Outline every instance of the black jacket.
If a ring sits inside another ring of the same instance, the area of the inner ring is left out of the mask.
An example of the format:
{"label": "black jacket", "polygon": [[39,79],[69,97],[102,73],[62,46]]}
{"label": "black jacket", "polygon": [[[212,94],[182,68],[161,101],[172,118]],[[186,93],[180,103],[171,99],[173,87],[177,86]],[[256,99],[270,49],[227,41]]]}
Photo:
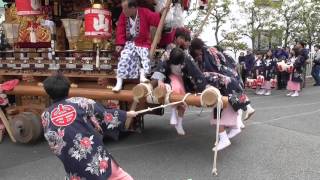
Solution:
{"label": "black jacket", "polygon": [[[184,56],[186,57],[184,61],[184,66],[182,70],[182,77],[184,84],[184,85],[186,92],[201,92],[206,89],[207,82],[203,74],[191,58],[190,56]],[[163,78],[165,83],[170,84],[170,80],[169,76],[170,76],[169,72],[169,68],[170,68],[166,61],[161,61],[159,63],[156,71],[151,78],[154,79],[159,79],[156,77],[159,77],[160,72],[160,76],[164,75]]]}

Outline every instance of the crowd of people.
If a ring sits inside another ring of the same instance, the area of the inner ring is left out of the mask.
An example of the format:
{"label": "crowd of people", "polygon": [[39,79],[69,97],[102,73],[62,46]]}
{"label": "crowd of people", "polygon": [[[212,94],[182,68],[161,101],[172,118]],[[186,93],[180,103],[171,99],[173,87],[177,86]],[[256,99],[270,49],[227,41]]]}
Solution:
{"label": "crowd of people", "polygon": [[[310,62],[308,62],[309,56],[309,52],[305,47],[306,43],[302,41],[298,41],[292,49],[288,48],[279,48],[275,50],[269,50],[266,52],[257,52],[254,54],[250,48],[245,56],[243,52],[239,55],[238,61],[240,65],[241,76],[243,81],[247,87],[255,89],[257,95],[264,95],[268,96],[272,94],[272,89],[276,88],[280,90],[283,89],[289,90],[287,96],[294,97],[298,97],[305,80],[306,64]],[[311,74],[315,80],[314,86],[319,86],[320,70],[319,60],[320,58],[319,45],[315,45],[314,48],[316,53],[313,60],[313,66]]]}
{"label": "crowd of people", "polygon": [[[123,179],[132,179],[128,174],[123,171],[101,143],[104,136],[109,136],[113,137],[124,129],[127,117],[132,117],[137,115],[133,112],[124,112],[120,110],[116,110],[106,109],[93,100],[82,98],[67,98],[70,85],[66,79],[60,75],[56,75],[47,79],[44,83],[44,88],[54,102],[43,114],[42,119],[45,137],[54,153],[60,158],[64,165],[68,178],[83,177],[91,179],[108,179],[105,177],[123,177]],[[191,40],[191,32],[184,28],[180,28],[176,30],[174,41],[168,47],[150,80],[155,82],[161,87],[169,83],[173,91],[180,94],[184,94],[190,92],[201,92],[207,88],[213,86],[220,90],[221,94],[229,98],[227,108],[222,110],[221,117],[221,122],[219,128],[219,142],[215,149],[222,150],[231,144],[230,139],[239,134],[244,126],[242,116],[243,112],[245,113],[244,118],[248,120],[255,110],[251,107],[249,98],[245,95],[244,86],[237,71],[237,63],[219,47],[211,48],[207,46],[201,39],[195,38]],[[175,127],[178,134],[182,135],[186,134],[183,128],[183,118],[186,107],[185,103],[172,107],[170,122]],[[211,121],[213,125],[217,123],[216,108],[214,107]],[[69,114],[64,114],[67,110]]]}
{"label": "crowd of people", "polygon": [[[245,92],[245,84],[255,79],[256,93],[260,95],[271,95],[272,87],[276,87],[273,81],[277,75],[278,81],[278,88],[282,88],[286,85],[290,91],[289,96],[298,96],[301,86],[303,69],[308,58],[308,53],[303,42],[299,42],[292,50],[286,49],[280,49],[274,52],[270,50],[265,54],[260,52],[254,55],[252,50],[248,50],[246,55],[242,54],[239,58],[239,64],[220,47],[208,47],[200,38],[191,38],[191,32],[185,28],[179,28],[175,29],[172,42],[168,44],[155,70],[149,79],[147,75],[150,71],[149,51],[151,42],[149,29],[151,25],[155,26],[159,23],[160,13],[154,13],[147,9],[138,7],[134,0],[123,0],[122,5],[123,12],[120,18],[120,22],[117,27],[116,40],[117,46],[116,50],[120,53],[117,75],[117,82],[112,91],[119,92],[122,88],[124,82],[123,79],[138,78],[142,82],[147,83],[151,81],[162,89],[168,86],[176,93],[183,94],[196,92],[200,93],[209,88],[215,87],[224,96],[228,98],[227,107],[221,110],[214,107],[212,111],[212,118],[207,120],[215,127],[218,118],[220,118],[218,143],[214,150],[221,150],[231,145],[231,139],[240,133],[245,126],[243,121],[249,119],[255,112],[248,97]],[[137,116],[136,112],[127,112],[115,109],[107,109],[95,101],[81,97],[68,98],[70,84],[66,78],[60,74],[47,78],[44,82],[44,87],[50,98],[54,100],[53,104],[43,113],[42,118],[45,137],[54,153],[62,162],[67,174],[67,179],[119,179],[128,180],[133,178],[122,170],[104,146],[102,140],[104,136],[115,137],[122,131],[126,131],[124,126],[128,119]],[[179,135],[185,135],[186,133],[183,127],[184,114],[187,109],[185,104],[180,104],[171,107],[171,113],[170,122],[174,127]],[[319,85],[319,64],[315,63],[313,74],[318,78],[316,85]],[[279,65],[280,60],[291,66],[285,66],[286,71],[282,71]],[[319,45],[318,47],[315,61],[319,62],[320,58]],[[237,71],[240,63],[242,72]]]}

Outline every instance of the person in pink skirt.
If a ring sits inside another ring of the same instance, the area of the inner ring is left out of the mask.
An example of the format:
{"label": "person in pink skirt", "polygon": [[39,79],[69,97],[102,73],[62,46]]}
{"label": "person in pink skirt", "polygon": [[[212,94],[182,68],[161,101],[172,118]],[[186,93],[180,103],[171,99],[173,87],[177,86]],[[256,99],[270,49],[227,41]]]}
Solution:
{"label": "person in pink skirt", "polygon": [[[230,140],[239,134],[244,126],[242,122],[242,111],[247,111],[250,103],[247,96],[245,95],[243,87],[239,77],[239,74],[233,71],[232,67],[228,65],[225,55],[216,49],[207,47],[201,39],[196,38],[191,41],[190,51],[190,55],[191,54],[205,76],[208,84],[215,87],[220,90],[221,95],[228,97],[228,102],[227,107],[222,110],[221,115],[221,120],[219,126],[219,140],[217,145],[215,148],[219,151],[231,145],[231,141]],[[217,125],[217,120],[216,122],[218,108],[214,108],[213,113],[213,117],[211,121],[211,125]]]}
{"label": "person in pink skirt", "polygon": [[[164,61],[163,60],[159,66],[159,71],[155,72],[151,79],[155,79],[158,80],[158,86],[162,88],[165,88],[165,83],[170,84],[171,86],[172,91],[175,93],[184,95],[186,92],[184,86],[182,70],[184,62],[185,56],[185,54],[183,50],[179,48],[173,48],[170,53],[170,55],[169,60]],[[179,105],[171,107],[171,113],[170,124],[175,126],[176,130],[179,135],[185,135],[185,131],[184,131],[182,123],[184,114],[185,113],[186,105],[182,104]]]}
{"label": "person in pink skirt", "polygon": [[[160,61],[157,71],[152,75],[151,79],[157,81],[159,87],[165,88],[165,83],[170,84],[173,92],[178,94],[185,95],[186,92],[194,92],[192,93],[202,92],[206,88],[207,84],[206,80],[204,76],[200,70],[188,55],[180,48],[175,48],[171,50],[169,59],[165,61]],[[171,110],[172,110],[170,121],[170,124],[174,125],[179,135],[186,135],[182,125],[184,113],[186,108],[186,104],[180,104],[176,106],[172,106]]]}
{"label": "person in pink skirt", "polygon": [[290,92],[286,95],[289,96],[293,97],[297,97],[299,96],[299,92],[301,89],[301,83],[303,80],[303,74],[302,76],[303,70],[303,66],[305,62],[304,58],[302,55],[302,50],[297,49],[299,48],[294,48],[293,50],[294,56],[289,60],[292,65],[293,65],[293,69],[291,73],[290,74],[289,80],[287,84],[287,88],[289,91]]}
{"label": "person in pink skirt", "polygon": [[[191,37],[189,29],[181,28],[177,28],[175,33],[175,37],[174,42],[168,45],[165,52],[162,57],[157,70],[153,74],[151,78],[152,81],[156,81],[158,85],[163,88],[165,87],[165,83],[170,84],[172,89],[176,93],[184,95],[187,92],[202,92],[205,88],[206,84],[204,76],[200,70],[193,61],[191,56],[188,55],[187,50],[190,44]],[[185,105],[180,105],[178,106],[174,106],[171,108],[172,114],[171,112],[170,124],[174,125],[179,135],[186,135],[182,125],[183,117],[186,107]]]}

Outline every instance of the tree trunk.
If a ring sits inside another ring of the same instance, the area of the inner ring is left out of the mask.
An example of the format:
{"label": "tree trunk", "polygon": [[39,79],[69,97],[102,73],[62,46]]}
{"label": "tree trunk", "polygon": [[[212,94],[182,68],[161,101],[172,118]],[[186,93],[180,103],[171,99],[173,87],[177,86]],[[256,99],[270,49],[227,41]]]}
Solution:
{"label": "tree trunk", "polygon": [[216,44],[219,45],[220,41],[219,43],[218,34],[219,30],[220,26],[219,28],[220,20],[218,19],[216,19],[216,25],[215,32],[215,36]]}
{"label": "tree trunk", "polygon": [[252,43],[252,48],[254,51],[255,45],[255,38],[254,35],[251,39]]}
{"label": "tree trunk", "polygon": [[[235,61],[237,61],[237,52],[239,51],[235,50],[234,49],[233,53],[234,51]],[[239,62],[238,61],[238,63],[239,63]]]}
{"label": "tree trunk", "polygon": [[308,44],[309,50],[310,52],[312,48],[312,42],[310,40]]}
{"label": "tree trunk", "polygon": [[261,48],[261,32],[259,32],[258,35],[258,49],[260,52]]}
{"label": "tree trunk", "polygon": [[252,34],[251,35],[252,39],[251,37],[252,44],[252,48],[254,51],[255,45],[255,36],[254,32],[255,34],[254,27],[254,10],[252,7],[251,18],[251,32]]}
{"label": "tree trunk", "polygon": [[284,42],[285,40],[284,45],[284,47],[287,47],[288,45],[288,39],[290,31],[289,33],[290,22],[289,24],[288,19],[286,25],[285,37]]}
{"label": "tree trunk", "polygon": [[288,45],[288,39],[289,35],[288,32],[286,32],[284,42],[284,47],[287,47]]}

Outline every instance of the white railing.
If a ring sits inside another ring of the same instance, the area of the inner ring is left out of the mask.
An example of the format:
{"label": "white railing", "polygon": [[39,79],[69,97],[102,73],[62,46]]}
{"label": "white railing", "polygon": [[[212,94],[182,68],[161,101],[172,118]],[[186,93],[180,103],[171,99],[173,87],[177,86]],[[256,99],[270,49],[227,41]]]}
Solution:
{"label": "white railing", "polygon": [[306,65],[306,77],[311,77],[311,72],[313,64],[312,62],[313,62],[314,57],[315,53],[313,52],[312,51],[309,55],[309,57],[310,63]]}

